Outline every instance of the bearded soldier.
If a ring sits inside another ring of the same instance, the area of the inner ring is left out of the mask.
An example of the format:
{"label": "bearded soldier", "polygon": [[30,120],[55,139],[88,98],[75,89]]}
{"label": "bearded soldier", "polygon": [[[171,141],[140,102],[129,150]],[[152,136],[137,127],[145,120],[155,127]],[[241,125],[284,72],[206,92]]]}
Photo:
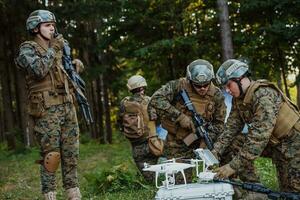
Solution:
{"label": "bearded soldier", "polygon": [[[40,146],[42,159],[38,162],[42,165],[40,168],[42,192],[46,200],[56,200],[56,178],[55,173],[61,163],[63,186],[66,191],[68,200],[77,200],[81,199],[77,174],[77,164],[79,153],[79,130],[73,96],[73,88],[72,84],[68,79],[62,65],[62,51],[65,41],[62,35],[54,37],[56,21],[54,14],[46,10],[37,10],[32,12],[27,20],[26,25],[27,30],[34,39],[21,44],[18,55],[15,60],[18,67],[25,72],[25,77],[28,90],[28,112],[34,119],[34,132]],[[76,59],[73,62],[78,71],[83,68],[82,62]]]}
{"label": "bearded soldier", "polygon": [[[190,134],[194,134],[194,126],[191,115],[184,105],[180,98],[179,93],[182,89],[186,90],[197,112],[204,118],[206,123],[205,126],[209,134],[210,138],[214,141],[219,133],[223,131],[226,107],[225,108],[224,98],[221,90],[212,83],[214,76],[213,67],[207,60],[198,59],[188,65],[186,71],[186,77],[171,81],[164,85],[154,93],[151,99],[149,107],[153,107],[156,111],[161,121],[164,128],[168,130],[167,141],[165,147],[164,153],[167,158],[181,157],[190,158],[194,157],[193,150],[200,147],[200,146],[205,147],[203,140],[190,141],[187,143],[183,142]],[[191,180],[191,172],[187,173],[188,180]]]}
{"label": "bearded soldier", "polygon": [[154,110],[150,111],[151,115],[148,114],[148,104],[150,100],[150,97],[145,95],[145,88],[147,87],[147,83],[143,76],[138,75],[134,75],[129,78],[127,84],[128,90],[133,94],[124,98],[121,102],[120,108],[119,119],[118,119],[121,129],[121,131],[130,142],[132,147],[132,154],[137,167],[142,174],[146,181],[153,182],[154,176],[151,172],[147,172],[142,170],[144,167],[144,163],[152,164],[156,164],[158,158],[163,152],[163,142],[157,137],[155,125],[155,121],[157,117]]}
{"label": "bearded soldier", "polygon": [[281,191],[292,192],[300,192],[300,124],[299,119],[300,115],[297,107],[272,83],[265,80],[260,80],[254,81],[250,79],[250,75],[247,64],[238,60],[230,59],[223,63],[220,67],[217,73],[217,79],[219,83],[225,86],[227,91],[233,96],[233,106],[224,131],[220,136],[214,146],[213,154],[221,156],[226,149],[241,131],[246,122],[249,132],[243,146],[235,156],[225,165],[217,169],[217,177],[222,178],[226,178],[238,173],[256,158],[263,154],[271,157],[277,168],[279,182]]}

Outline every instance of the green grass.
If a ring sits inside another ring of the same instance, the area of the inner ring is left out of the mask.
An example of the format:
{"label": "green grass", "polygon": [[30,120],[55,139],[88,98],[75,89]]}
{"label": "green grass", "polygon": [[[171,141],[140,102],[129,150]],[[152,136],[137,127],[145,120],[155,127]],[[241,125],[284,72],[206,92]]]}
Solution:
{"label": "green grass", "polygon": [[[110,200],[120,199],[125,200],[140,199],[144,200],[153,199],[156,191],[155,186],[143,185],[138,189],[127,189],[119,185],[123,181],[140,182],[140,178],[136,178],[137,170],[131,157],[130,144],[121,136],[118,141],[114,141],[113,145],[100,145],[95,142],[91,142],[80,145],[80,158],[78,171],[81,191],[84,199],[97,200]],[[44,198],[40,193],[39,166],[33,162],[39,158],[38,148],[26,149],[17,153],[7,152],[3,144],[0,144],[0,200],[31,200]],[[107,191],[101,192],[99,182],[96,185],[89,177],[94,177],[99,181],[104,171],[113,173],[112,176],[121,176],[113,170],[119,166],[126,166],[125,174],[121,182],[116,182],[112,192]],[[269,159],[258,159],[255,164],[261,176],[262,183],[274,189],[278,189],[277,181],[275,177],[275,170]],[[64,192],[62,187],[60,171],[59,169],[57,174],[58,182],[57,199],[65,199]]]}

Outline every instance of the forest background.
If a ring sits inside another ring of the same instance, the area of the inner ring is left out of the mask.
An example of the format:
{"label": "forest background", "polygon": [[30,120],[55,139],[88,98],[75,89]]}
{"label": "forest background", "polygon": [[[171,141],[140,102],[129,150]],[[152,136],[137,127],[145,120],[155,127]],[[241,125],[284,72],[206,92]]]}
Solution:
{"label": "forest background", "polygon": [[[18,152],[25,152],[35,146],[31,119],[26,113],[26,90],[23,74],[15,67],[14,58],[21,43],[30,38],[26,31],[25,24],[27,18],[32,11],[38,9],[48,9],[56,15],[58,32],[63,34],[66,39],[70,42],[73,56],[82,60],[86,66],[85,71],[82,75],[87,85],[87,95],[95,122],[88,127],[79,115],[82,139],[95,142],[104,146],[118,144],[119,133],[116,124],[116,116],[120,100],[128,94],[126,82],[129,77],[135,74],[140,74],[145,77],[148,83],[147,93],[150,95],[163,84],[170,80],[185,76],[186,66],[195,59],[202,58],[211,62],[217,70],[221,63],[228,58],[236,58],[241,59],[249,63],[254,79],[261,78],[268,79],[277,84],[280,89],[298,105],[300,105],[300,76],[298,75],[300,59],[299,53],[300,31],[300,0],[294,0],[234,0],[230,1],[220,0],[73,0],[0,0],[0,146],[2,155],[14,155]],[[293,74],[296,79],[289,79]]]}

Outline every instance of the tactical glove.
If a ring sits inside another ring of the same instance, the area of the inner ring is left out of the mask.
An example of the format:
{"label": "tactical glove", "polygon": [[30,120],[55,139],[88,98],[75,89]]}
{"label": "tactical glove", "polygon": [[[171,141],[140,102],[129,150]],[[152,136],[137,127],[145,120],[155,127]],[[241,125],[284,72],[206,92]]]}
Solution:
{"label": "tactical glove", "polygon": [[77,59],[75,59],[72,61],[72,65],[73,63],[75,65],[75,69],[78,74],[81,74],[79,73],[83,72],[84,68],[84,66],[81,60]]}
{"label": "tactical glove", "polygon": [[56,52],[60,51],[63,47],[64,45],[64,39],[62,34],[59,34],[58,36],[51,39],[50,40],[50,48],[53,48],[55,51]]}
{"label": "tactical glove", "polygon": [[189,117],[186,115],[182,113],[177,119],[176,122],[178,122],[181,127],[187,129],[192,130],[193,133],[195,133],[195,128],[192,120],[191,117]]}
{"label": "tactical glove", "polygon": [[229,164],[227,164],[214,170],[213,172],[218,173],[214,176],[217,178],[224,179],[228,178],[237,172],[235,170],[231,168]]}

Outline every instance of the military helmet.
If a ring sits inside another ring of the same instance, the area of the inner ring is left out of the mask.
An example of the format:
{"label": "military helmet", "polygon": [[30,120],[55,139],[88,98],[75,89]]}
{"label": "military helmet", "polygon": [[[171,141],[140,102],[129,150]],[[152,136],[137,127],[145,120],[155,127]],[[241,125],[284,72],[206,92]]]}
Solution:
{"label": "military helmet", "polygon": [[56,19],[54,14],[51,12],[47,10],[34,10],[29,16],[26,22],[26,27],[27,31],[31,31],[37,27],[40,23],[51,22],[55,22],[56,24]]}
{"label": "military helmet", "polygon": [[201,59],[198,59],[194,61],[187,66],[186,75],[187,79],[191,81],[196,84],[201,85],[209,83],[214,77],[214,72],[212,64],[205,60]]}
{"label": "military helmet", "polygon": [[234,59],[230,59],[226,61],[221,65],[216,74],[217,82],[221,85],[225,85],[230,79],[239,78],[249,72],[249,68],[247,64],[241,61]]}
{"label": "military helmet", "polygon": [[140,75],[133,75],[135,76],[131,76],[128,80],[127,85],[129,91],[133,90],[134,89],[142,87],[146,87],[147,86],[147,82],[146,82],[145,78]]}

